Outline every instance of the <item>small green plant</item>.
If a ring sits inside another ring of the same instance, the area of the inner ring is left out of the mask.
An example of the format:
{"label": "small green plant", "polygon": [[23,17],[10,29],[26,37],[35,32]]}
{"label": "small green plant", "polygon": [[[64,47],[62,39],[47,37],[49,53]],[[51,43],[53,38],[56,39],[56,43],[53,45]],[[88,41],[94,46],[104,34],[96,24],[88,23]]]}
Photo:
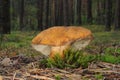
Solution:
{"label": "small green plant", "polygon": [[56,54],[54,58],[52,59],[53,58],[48,58],[47,61],[48,61],[47,66],[50,67],[51,67],[64,68],[65,67],[65,63],[64,60],[59,56],[61,55]]}
{"label": "small green plant", "polygon": [[40,66],[42,66],[50,68],[54,68],[55,67],[60,68],[64,68],[65,66],[64,60],[57,54],[58,55],[55,55],[54,59],[52,58],[44,59],[41,61],[40,62]]}
{"label": "small green plant", "polygon": [[107,48],[105,49],[105,53],[109,53],[114,55],[117,56],[115,55],[120,55],[120,48],[118,47],[110,47],[112,48]]}
{"label": "small green plant", "polygon": [[101,56],[101,61],[111,63],[115,64],[119,63],[119,57],[114,56],[110,54],[105,54]]}
{"label": "small green plant", "polygon": [[55,79],[57,80],[61,80],[61,76],[59,75],[55,75]]}
{"label": "small green plant", "polygon": [[98,74],[96,74],[95,77],[97,80],[103,80],[104,76],[100,73]]}
{"label": "small green plant", "polygon": [[51,68],[51,67],[64,68],[76,68],[80,67],[80,66],[84,68],[88,67],[88,64],[93,61],[94,61],[95,58],[96,60],[96,56],[89,54],[85,53],[82,51],[66,50],[68,51],[65,51],[64,55],[65,54],[64,58],[62,58],[57,54],[54,58],[50,58],[46,59],[39,63],[41,64],[41,63],[45,66]]}
{"label": "small green plant", "polygon": [[94,55],[88,54],[81,50],[82,51],[80,51],[69,50],[65,52],[65,61],[67,62],[64,62],[68,65],[71,65],[71,67],[76,68],[82,66],[80,67],[86,68],[90,62],[92,62],[96,57]]}
{"label": "small green plant", "polygon": [[119,56],[115,56],[117,52],[118,54],[119,52],[119,50],[114,48],[106,48],[103,55],[102,54],[100,58],[102,59],[100,59],[101,61],[111,63],[116,64],[120,63],[120,61]]}
{"label": "small green plant", "polygon": [[17,34],[8,34],[10,35],[5,35],[5,41],[14,42],[20,42],[22,40],[22,36]]}
{"label": "small green plant", "polygon": [[82,76],[82,80],[89,80],[89,78],[87,78],[84,76]]}

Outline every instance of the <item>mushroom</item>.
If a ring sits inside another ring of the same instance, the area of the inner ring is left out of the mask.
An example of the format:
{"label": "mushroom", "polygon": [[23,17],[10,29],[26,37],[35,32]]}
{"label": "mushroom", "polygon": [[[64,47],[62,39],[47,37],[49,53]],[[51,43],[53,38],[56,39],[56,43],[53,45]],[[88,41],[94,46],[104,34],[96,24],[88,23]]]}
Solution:
{"label": "mushroom", "polygon": [[64,57],[64,54],[63,53],[66,49],[71,48],[75,50],[80,50],[88,45],[91,41],[93,37],[92,38],[92,34],[91,31],[85,28],[78,26],[67,26],[69,27],[63,26],[56,26],[49,28],[41,32],[34,38],[33,37],[32,44],[33,48],[40,52],[46,56],[52,57],[52,58],[57,54],[58,54],[62,57]]}

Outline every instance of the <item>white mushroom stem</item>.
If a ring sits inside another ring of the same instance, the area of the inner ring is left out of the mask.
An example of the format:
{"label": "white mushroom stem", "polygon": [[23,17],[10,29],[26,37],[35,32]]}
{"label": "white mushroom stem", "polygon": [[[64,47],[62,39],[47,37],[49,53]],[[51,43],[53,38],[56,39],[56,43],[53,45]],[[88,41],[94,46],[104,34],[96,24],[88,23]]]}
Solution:
{"label": "white mushroom stem", "polygon": [[49,56],[49,54],[51,58],[52,57],[56,54],[58,53],[60,56],[63,56],[63,51],[69,47],[70,43],[68,43],[62,46],[54,46],[42,45],[38,45],[32,44],[32,47],[36,50],[40,52],[46,56]]}
{"label": "white mushroom stem", "polygon": [[64,57],[64,53],[63,55],[65,49],[66,51],[67,47],[68,49],[70,45],[68,44],[61,46],[55,46],[51,48],[51,52],[50,57],[54,57],[54,55],[58,54],[62,57]]}

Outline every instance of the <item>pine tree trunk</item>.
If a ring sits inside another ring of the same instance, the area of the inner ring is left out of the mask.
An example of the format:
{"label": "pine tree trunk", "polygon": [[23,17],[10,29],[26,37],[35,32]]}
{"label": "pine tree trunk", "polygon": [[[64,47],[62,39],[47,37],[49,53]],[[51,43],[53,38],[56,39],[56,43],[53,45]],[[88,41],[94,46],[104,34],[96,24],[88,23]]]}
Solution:
{"label": "pine tree trunk", "polygon": [[51,22],[51,26],[54,26],[55,24],[55,6],[56,8],[55,4],[55,0],[51,0],[51,4],[50,2],[51,6],[51,16],[50,20]]}
{"label": "pine tree trunk", "polygon": [[92,0],[87,0],[87,20],[88,24],[91,24],[92,22]]}
{"label": "pine tree trunk", "polygon": [[69,25],[73,25],[74,21],[74,14],[73,10],[74,6],[73,8],[73,1],[75,0],[68,0],[68,21],[69,19],[68,23]]}
{"label": "pine tree trunk", "polygon": [[21,9],[20,14],[20,30],[22,31],[24,27],[24,0],[21,0],[21,6],[20,6],[21,8],[20,11]]}
{"label": "pine tree trunk", "polygon": [[60,26],[63,25],[63,0],[55,0],[55,24],[56,26]]}
{"label": "pine tree trunk", "polygon": [[49,24],[48,20],[49,10],[49,0],[44,0],[43,5],[44,3],[43,8],[43,25],[44,29],[48,28],[48,24]]}
{"label": "pine tree trunk", "polygon": [[48,26],[52,26],[52,10],[53,0],[49,0],[49,5],[48,3],[49,7],[47,8],[49,8],[48,15]]}
{"label": "pine tree trunk", "polygon": [[106,0],[106,19],[105,24],[106,28],[105,29],[106,31],[110,31],[111,30],[111,26],[112,14],[112,0]]}
{"label": "pine tree trunk", "polygon": [[82,21],[81,20],[81,0],[77,0],[77,24],[80,25],[81,25]]}
{"label": "pine tree trunk", "polygon": [[60,26],[64,25],[64,18],[63,5],[63,0],[59,0],[59,17],[58,15],[59,19],[58,17],[59,23]]}
{"label": "pine tree trunk", "polygon": [[97,24],[101,24],[101,19],[100,16],[101,18],[100,6],[100,0],[97,0],[97,13],[96,20]]}
{"label": "pine tree trunk", "polygon": [[37,15],[38,25],[37,29],[39,30],[43,30],[44,29],[43,24],[43,0],[37,0]]}
{"label": "pine tree trunk", "polygon": [[[0,26],[2,31],[2,33],[6,34],[6,33],[10,33],[10,29],[11,29],[10,27],[11,27],[11,23],[10,23],[10,0],[3,0],[1,1],[2,4],[1,4],[1,8],[2,10],[1,10],[1,17],[2,19],[1,19],[1,26]],[[2,26],[2,27],[1,26]]]}
{"label": "pine tree trunk", "polygon": [[64,26],[68,26],[69,25],[68,22],[69,22],[68,17],[68,0],[63,0],[63,17],[64,15],[63,20],[64,20],[63,23]]}
{"label": "pine tree trunk", "polygon": [[116,0],[116,3],[115,10],[116,8],[115,13],[115,31],[116,31],[120,30],[120,0]]}

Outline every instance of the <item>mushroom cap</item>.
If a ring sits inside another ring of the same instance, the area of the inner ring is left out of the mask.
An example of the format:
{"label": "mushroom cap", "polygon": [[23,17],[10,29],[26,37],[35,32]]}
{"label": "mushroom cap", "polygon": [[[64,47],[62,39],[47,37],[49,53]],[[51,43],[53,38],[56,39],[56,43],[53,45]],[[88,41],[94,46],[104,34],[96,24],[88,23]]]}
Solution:
{"label": "mushroom cap", "polygon": [[69,42],[74,42],[76,40],[90,38],[92,39],[92,35],[91,31],[85,28],[78,26],[71,26],[67,27],[63,26],[56,26],[49,28],[41,32],[32,40],[32,44],[41,45],[42,43],[42,45],[57,46],[61,46]]}

